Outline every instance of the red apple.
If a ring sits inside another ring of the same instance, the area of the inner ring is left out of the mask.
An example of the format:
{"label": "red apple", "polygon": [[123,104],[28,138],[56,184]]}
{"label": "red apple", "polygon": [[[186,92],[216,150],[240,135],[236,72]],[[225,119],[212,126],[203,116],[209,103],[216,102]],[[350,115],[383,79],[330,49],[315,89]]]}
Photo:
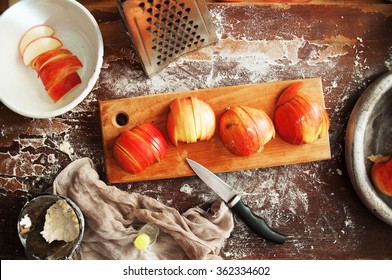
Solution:
{"label": "red apple", "polygon": [[195,97],[186,97],[188,98],[175,99],[170,104],[170,112],[169,112],[166,125],[169,138],[174,145],[178,147],[178,142],[194,143],[198,141],[207,141],[212,137],[215,131],[216,121],[215,114],[210,105]]}
{"label": "red apple", "polygon": [[51,99],[55,102],[59,100],[72,89],[74,88],[82,82],[80,77],[78,73],[77,72],[73,72],[59,81],[47,90],[47,92]]}
{"label": "red apple", "polygon": [[392,158],[389,156],[384,156],[375,160],[375,162],[371,170],[371,176],[372,180],[375,185],[380,191],[386,195],[391,196],[392,196]]}
{"label": "red apple", "polygon": [[148,145],[150,145],[152,151],[157,161],[161,161],[165,157],[167,150],[167,143],[165,138],[162,132],[155,126],[151,124],[147,123],[142,123],[133,129],[132,132],[138,135],[143,139],[145,140]]}
{"label": "red apple", "polygon": [[50,50],[43,53],[36,58],[32,63],[32,68],[36,70],[37,73],[39,73],[42,67],[46,65],[48,63],[55,60],[69,56],[72,56],[72,54],[68,49],[58,48],[59,49]]}
{"label": "red apple", "polygon": [[274,115],[275,128],[281,138],[285,141],[292,144],[303,144],[312,142],[322,137],[327,134],[330,124],[329,117],[326,110],[318,103],[305,93],[301,91],[303,84],[302,82],[295,82],[286,89],[283,92],[278,99],[276,109]]}
{"label": "red apple", "polygon": [[167,143],[162,133],[158,128],[151,124],[146,123],[138,126],[130,131],[129,130],[122,132],[120,136],[115,141],[113,148],[113,153],[115,160],[120,167],[131,173],[137,173],[142,171],[154,162],[163,160],[163,159],[166,154]]}
{"label": "red apple", "polygon": [[155,157],[146,143],[139,137],[130,131],[124,131],[120,136],[115,142],[114,147],[114,153],[118,148],[124,153],[131,159],[135,166],[129,167],[130,162],[126,161],[121,161],[121,157],[114,155],[117,162],[123,169],[128,171],[127,169],[133,170],[133,169],[141,171],[148,167],[152,163],[155,161]]}
{"label": "red apple", "polygon": [[72,73],[77,71],[83,66],[81,62],[77,57],[73,55],[74,56],[69,56],[58,59],[46,64],[44,67],[41,67],[39,74],[38,74],[42,81],[47,91],[50,88],[65,77]]}
{"label": "red apple", "polygon": [[23,54],[23,61],[26,66],[28,66],[40,55],[45,52],[49,50],[60,48],[63,44],[60,40],[54,37],[50,36],[45,36],[47,37],[40,37],[30,42],[25,48]]}
{"label": "red apple", "polygon": [[223,143],[228,150],[233,153],[240,156],[248,156],[257,152],[261,152],[263,149],[265,144],[275,137],[275,131],[273,123],[269,116],[264,111],[246,106],[238,106],[233,108],[227,108],[225,112],[222,115],[219,121],[219,133]]}
{"label": "red apple", "polygon": [[22,56],[27,45],[31,42],[35,40],[40,37],[46,37],[51,36],[56,32],[51,27],[44,25],[36,25],[27,30],[22,36],[19,42],[19,51],[21,55]]}
{"label": "red apple", "polygon": [[117,163],[121,168],[130,173],[134,174],[143,171],[143,169],[135,159],[122,147],[116,144],[115,144],[112,149],[114,158]]}

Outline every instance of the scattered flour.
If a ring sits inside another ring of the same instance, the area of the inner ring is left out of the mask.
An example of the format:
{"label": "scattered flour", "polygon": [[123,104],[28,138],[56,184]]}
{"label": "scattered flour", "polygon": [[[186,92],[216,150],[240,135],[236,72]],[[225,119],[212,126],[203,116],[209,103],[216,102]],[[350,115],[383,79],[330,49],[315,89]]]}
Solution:
{"label": "scattered flour", "polygon": [[[141,67],[129,67],[130,61],[123,59],[113,60],[109,57],[104,57],[104,66],[95,89],[102,89],[108,99],[197,89],[236,85],[240,83],[255,83],[300,78],[321,77],[329,83],[324,84],[325,97],[333,91],[339,90],[338,101],[333,101],[333,105],[326,103],[332,118],[336,120],[349,101],[347,93],[364,86],[364,70],[369,77],[369,66],[363,55],[365,50],[365,41],[359,37],[354,42],[341,37],[331,38],[328,42],[315,40],[311,41],[293,34],[289,40],[280,38],[255,40],[249,32],[235,35],[229,32],[237,22],[231,22],[228,27],[225,18],[225,8],[215,8],[210,11],[216,27],[219,40],[215,45],[208,46],[180,58],[150,79],[146,79]],[[306,242],[306,237],[323,232],[331,231],[336,243],[339,238],[353,234],[356,227],[352,213],[347,207],[342,207],[342,213],[320,213],[318,208],[311,208],[311,201],[315,199],[327,205],[335,193],[331,192],[321,179],[318,172],[325,165],[316,162],[303,165],[296,165],[222,174],[223,179],[238,190],[247,204],[273,227],[282,227],[286,224],[294,221],[300,223],[309,219],[312,214],[319,218],[311,222],[313,226],[304,225],[303,239],[293,237],[293,244],[298,251],[315,249]],[[74,150],[75,140],[70,138],[71,126],[61,119],[55,118],[46,120],[32,120],[27,131],[22,131],[20,126],[6,127],[0,122],[1,132],[0,146],[5,147],[16,145],[17,153],[0,152],[0,164],[5,173],[0,176],[0,184],[18,186],[24,190],[28,189],[21,176],[30,177],[50,181],[59,170],[59,157],[65,154],[69,157],[80,157],[80,150]],[[348,85],[342,85],[336,72],[340,59],[344,59],[354,51],[352,83]],[[98,97],[91,93],[86,101],[69,113],[69,119],[79,114],[95,110]],[[226,257],[245,258],[251,249],[245,249],[234,252],[223,252]],[[196,188],[187,183],[180,187],[181,192],[188,195],[195,195]],[[211,193],[199,193],[197,198],[207,202],[216,197]],[[331,221],[342,218],[341,230],[331,227]],[[228,239],[227,247],[236,247],[237,239]],[[343,147],[334,147],[334,156],[342,153]],[[164,189],[157,185],[151,193],[161,193]],[[149,193],[150,185],[141,186],[145,195]],[[162,194],[162,200],[170,205],[172,201]],[[343,176],[341,169],[336,169],[338,175]],[[385,64],[391,66],[392,56]],[[261,199],[255,201],[251,196],[256,196]],[[49,149],[51,154],[43,158]],[[128,190],[132,191],[132,185],[128,185]],[[353,245],[353,241],[346,244]]]}
{"label": "scattered flour", "polygon": [[59,147],[59,150],[69,155],[73,154],[74,152],[73,148],[71,146],[70,142],[66,141],[64,142],[62,142]]}
{"label": "scattered flour", "polygon": [[180,189],[181,192],[188,194],[192,194],[193,188],[188,184],[184,184]]}

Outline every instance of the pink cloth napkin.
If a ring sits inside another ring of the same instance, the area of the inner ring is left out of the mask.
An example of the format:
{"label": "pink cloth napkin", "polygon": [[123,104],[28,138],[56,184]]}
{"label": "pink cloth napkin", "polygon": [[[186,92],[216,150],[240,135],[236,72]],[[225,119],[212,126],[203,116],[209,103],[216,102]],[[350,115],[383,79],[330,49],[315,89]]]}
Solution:
{"label": "pink cloth napkin", "polygon": [[[53,189],[54,193],[70,198],[79,206],[85,218],[85,232],[80,248],[80,258],[85,259],[220,259],[220,251],[225,241],[229,237],[234,225],[232,213],[221,199],[214,202],[208,212],[196,207],[190,209],[181,215],[175,208],[169,207],[154,199],[137,193],[128,193],[113,186],[109,186],[100,180],[91,160],[87,158],[82,158],[71,163],[58,175],[54,182]],[[160,233],[156,242],[143,251],[139,251],[134,247],[133,242],[137,235],[139,228],[146,223],[154,223],[160,227]]]}

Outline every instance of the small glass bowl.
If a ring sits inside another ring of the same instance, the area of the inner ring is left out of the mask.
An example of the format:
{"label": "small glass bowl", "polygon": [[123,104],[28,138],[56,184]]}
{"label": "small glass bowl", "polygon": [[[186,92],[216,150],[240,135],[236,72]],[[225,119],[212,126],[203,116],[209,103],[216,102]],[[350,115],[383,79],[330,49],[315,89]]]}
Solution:
{"label": "small glass bowl", "polygon": [[[25,249],[26,257],[30,259],[45,259],[49,260],[58,259],[72,259],[75,252],[78,248],[83,237],[85,224],[83,215],[79,207],[70,199],[56,194],[43,194],[33,198],[25,204],[20,213],[17,225],[18,234],[21,242]],[[43,230],[45,221],[45,216],[48,209],[59,200],[64,200],[71,208],[74,212],[79,222],[79,233],[77,238],[70,242],[60,241],[55,240],[50,243],[47,242],[41,234]],[[31,223],[31,225],[26,226],[26,221]]]}

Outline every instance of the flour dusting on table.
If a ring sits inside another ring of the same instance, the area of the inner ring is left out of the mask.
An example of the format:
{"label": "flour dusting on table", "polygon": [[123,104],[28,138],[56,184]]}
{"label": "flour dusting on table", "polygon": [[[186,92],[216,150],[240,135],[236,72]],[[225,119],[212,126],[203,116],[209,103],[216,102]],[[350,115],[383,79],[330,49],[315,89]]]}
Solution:
{"label": "flour dusting on table", "polygon": [[[151,78],[146,77],[130,49],[121,49],[122,57],[107,55],[98,81],[92,93],[77,107],[62,117],[43,120],[17,120],[21,122],[32,122],[27,125],[7,127],[0,121],[0,147],[7,147],[10,151],[0,152],[0,169],[6,171],[0,175],[0,185],[9,190],[29,191],[31,186],[38,190],[48,187],[66,162],[85,156],[94,157],[96,163],[102,160],[99,131],[94,125],[99,126],[97,115],[97,100],[132,97],[198,89],[318,77],[322,78],[326,107],[331,119],[331,146],[333,167],[327,173],[331,175],[327,183],[320,178],[320,172],[332,164],[318,162],[218,174],[229,184],[238,190],[247,204],[273,228],[284,229],[294,250],[292,257],[297,253],[309,252],[308,257],[315,250],[345,251],[344,246],[357,246],[361,240],[360,236],[354,234],[359,227],[352,212],[337,195],[344,190],[334,188],[333,182],[345,176],[344,162],[338,161],[343,157],[344,149],[342,142],[347,119],[342,118],[353,102],[352,98],[363,90],[368,82],[367,78],[377,74],[369,65],[365,55],[370,49],[366,37],[366,31],[354,30],[359,34],[353,39],[331,32],[327,39],[320,30],[320,38],[307,36],[306,28],[316,28],[320,22],[303,27],[300,17],[294,18],[282,6],[277,7],[279,18],[261,13],[259,17],[251,13],[245,16],[250,24],[242,28],[236,28],[240,23],[231,14],[236,9],[228,5],[211,5],[210,10],[219,39],[217,43],[181,57]],[[216,194],[209,190],[194,177],[180,182],[172,181],[160,183],[138,182],[123,186],[128,191],[139,191],[144,194],[153,196],[170,206],[174,201],[171,192],[173,187],[183,195],[181,199],[207,203],[217,199]],[[250,256],[255,245],[245,243],[249,230],[241,221],[236,221],[236,236],[228,240],[222,255],[239,259]],[[329,240],[324,240],[325,248],[313,247],[312,238],[328,236]],[[282,24],[297,23],[286,30],[281,27],[279,35],[275,35],[274,25],[277,20]],[[83,144],[84,136],[92,143],[97,143],[92,150]],[[344,71],[340,68],[347,59],[351,59],[351,68]],[[91,119],[90,123],[71,122],[80,116],[84,119]],[[298,224],[299,232],[290,232],[289,224]],[[324,213],[319,209],[328,209],[332,202],[334,212]],[[267,244],[260,239],[258,246],[270,250]],[[392,60],[390,55],[384,65],[391,68]],[[255,26],[254,20],[266,29]],[[228,249],[235,247],[240,249],[233,252]],[[343,18],[334,27],[345,22]],[[350,242],[338,242],[348,238]]]}

